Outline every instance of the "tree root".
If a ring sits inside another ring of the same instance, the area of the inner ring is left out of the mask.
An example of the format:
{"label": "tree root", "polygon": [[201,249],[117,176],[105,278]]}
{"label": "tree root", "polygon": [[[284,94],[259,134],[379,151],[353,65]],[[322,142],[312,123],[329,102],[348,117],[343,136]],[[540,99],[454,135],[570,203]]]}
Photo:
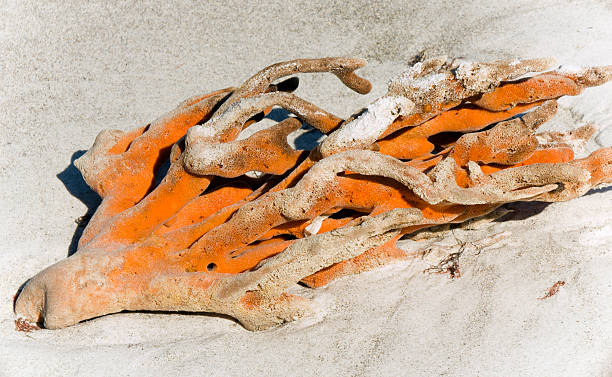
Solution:
{"label": "tree root", "polygon": [[[96,316],[127,310],[216,312],[234,317],[250,330],[260,330],[307,315],[311,310],[308,300],[285,292],[298,281],[315,288],[347,274],[357,273],[394,260],[415,257],[395,244],[401,237],[432,226],[464,222],[482,217],[513,201],[561,201],[578,197],[599,184],[612,182],[612,148],[602,148],[584,159],[574,160],[573,150],[565,142],[584,141],[596,133],[591,126],[574,133],[536,133],[538,127],[555,114],[557,97],[579,94],[583,89],[612,79],[612,66],[537,74],[552,67],[551,59],[476,63],[438,58],[418,63],[391,81],[388,93],[355,117],[344,120],[292,94],[299,82],[294,76],[275,84],[275,80],[297,73],[331,72],[356,93],[368,93],[372,85],[354,73],[366,63],[358,58],[325,58],[288,61],[269,66],[239,86],[191,98],[151,124],[126,133],[114,130],[102,131],[89,151],[75,162],[86,183],[104,199],[86,227],[75,254],[30,278],[14,304],[20,329],[30,329],[26,323],[37,323],[47,328],[62,328]],[[295,150],[286,137],[306,122],[328,136],[311,152]],[[243,130],[259,120],[276,105],[296,115],[245,138],[238,138]],[[459,277],[458,253],[431,270]],[[170,169],[158,184],[154,176],[162,164],[170,162]],[[260,172],[254,179],[248,172]]]}

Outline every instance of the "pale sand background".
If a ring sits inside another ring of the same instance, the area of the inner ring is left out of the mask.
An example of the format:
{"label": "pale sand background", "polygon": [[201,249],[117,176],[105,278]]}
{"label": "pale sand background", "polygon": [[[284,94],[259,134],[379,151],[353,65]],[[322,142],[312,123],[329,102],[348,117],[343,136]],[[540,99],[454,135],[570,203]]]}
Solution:
{"label": "pale sand background", "polygon": [[[551,55],[568,64],[612,64],[612,3],[608,1],[499,1],[485,6],[482,1],[383,1],[375,7],[366,1],[305,1],[301,3],[269,0],[249,5],[239,1],[225,1],[223,6],[182,2],[172,5],[98,2],[86,5],[29,1],[2,1],[0,23],[0,228],[2,232],[0,259],[0,376],[314,375],[321,376],[420,375],[473,376],[612,376],[612,190],[599,189],[575,201],[531,209],[527,206],[509,220],[473,233],[457,232],[462,240],[509,230],[513,235],[499,244],[479,251],[468,247],[460,261],[464,276],[457,280],[421,273],[432,261],[406,262],[341,280],[316,291],[302,289],[319,304],[319,315],[266,332],[251,333],[229,320],[212,316],[128,313],[108,316],[57,331],[15,333],[10,302],[18,286],[41,269],[66,256],[77,225],[73,221],[97,203],[70,162],[74,153],[88,148],[101,128],[128,129],[148,123],[189,96],[238,83],[269,63],[300,57],[359,56],[371,62],[361,72],[375,84],[372,94],[362,97],[347,90],[331,75],[304,76],[298,94],[343,117],[384,93],[388,77],[401,71],[418,52],[486,59]],[[593,121],[605,126],[612,124],[612,83],[574,99],[562,100],[560,114],[546,127],[563,129]],[[555,281],[567,282],[553,298],[538,300]],[[612,146],[612,127],[598,136],[599,145]]]}

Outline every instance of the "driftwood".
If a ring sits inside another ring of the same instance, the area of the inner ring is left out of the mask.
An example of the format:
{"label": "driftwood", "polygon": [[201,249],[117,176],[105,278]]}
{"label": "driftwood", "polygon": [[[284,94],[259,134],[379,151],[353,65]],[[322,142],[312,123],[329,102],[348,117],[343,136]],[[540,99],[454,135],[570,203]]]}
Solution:
{"label": "driftwood", "polygon": [[[32,277],[14,302],[20,323],[36,323],[47,328],[61,328],[89,318],[125,310],[151,310],[213,312],[234,316],[248,329],[259,330],[303,316],[311,310],[308,301],[285,291],[298,282],[317,288],[336,278],[411,255],[394,244],[400,237],[433,225],[459,223],[488,214],[509,201],[563,201],[578,197],[597,185],[612,182],[612,148],[603,148],[583,159],[574,160],[573,151],[566,143],[591,137],[595,132],[588,127],[577,133],[536,133],[539,126],[555,114],[557,97],[579,94],[583,89],[612,79],[612,66],[575,70],[552,70],[553,61],[545,59],[477,63],[440,58],[418,63],[391,81],[388,93],[346,121],[292,94],[299,82],[295,77],[276,82],[289,75],[310,72],[331,72],[352,90],[366,94],[372,85],[354,73],[366,62],[349,58],[301,59],[275,64],[257,73],[238,88],[229,88],[186,100],[178,108],[146,126],[130,132],[102,130],[91,149],[75,162],[88,185],[104,199],[80,239],[77,253]],[[328,136],[311,151],[295,150],[286,139],[305,122]],[[295,115],[243,139],[239,137],[244,129],[263,118],[276,105]],[[155,178],[165,163],[170,167],[159,184]],[[539,144],[538,138],[553,144]]]}

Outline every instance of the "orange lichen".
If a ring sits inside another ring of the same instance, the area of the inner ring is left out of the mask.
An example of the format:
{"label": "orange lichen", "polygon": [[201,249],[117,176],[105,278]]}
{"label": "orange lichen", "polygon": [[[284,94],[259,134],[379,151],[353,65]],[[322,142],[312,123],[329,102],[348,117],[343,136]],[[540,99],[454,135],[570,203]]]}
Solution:
{"label": "orange lichen", "polygon": [[17,318],[15,321],[15,330],[21,332],[30,332],[38,330],[40,330],[40,327],[23,318]]}
{"label": "orange lichen", "polygon": [[[249,329],[263,329],[308,313],[308,300],[284,292],[298,281],[315,288],[341,276],[360,272],[394,260],[412,258],[416,254],[398,247],[397,240],[418,230],[438,224],[460,223],[490,213],[505,203],[520,200],[558,201],[576,198],[598,184],[612,182],[612,149],[604,148],[583,159],[573,160],[573,150],[562,142],[586,139],[594,134],[593,127],[571,134],[537,132],[538,127],[555,114],[557,97],[578,94],[586,87],[603,84],[612,77],[611,66],[568,72],[563,70],[525,77],[550,68],[551,60],[541,59],[508,62],[476,63],[438,58],[418,63],[391,81],[388,93],[346,121],[292,94],[299,82],[295,77],[274,84],[285,75],[312,72],[331,72],[356,93],[367,93],[372,85],[354,73],[366,63],[349,57],[285,61],[262,70],[240,86],[194,97],[151,124],[126,133],[114,130],[102,131],[89,151],[75,162],[87,183],[104,199],[84,231],[75,254],[39,273],[28,282],[14,304],[16,313],[24,320],[51,328],[64,327],[92,317],[124,310],[170,310],[215,312],[233,316]],[[310,152],[295,149],[287,138],[305,122],[328,136]],[[243,131],[262,120],[277,105],[295,115],[255,133]],[[460,273],[455,258],[440,264],[439,270],[457,278]],[[161,181],[156,177],[165,163],[170,166]],[[538,139],[558,143],[540,146]]]}

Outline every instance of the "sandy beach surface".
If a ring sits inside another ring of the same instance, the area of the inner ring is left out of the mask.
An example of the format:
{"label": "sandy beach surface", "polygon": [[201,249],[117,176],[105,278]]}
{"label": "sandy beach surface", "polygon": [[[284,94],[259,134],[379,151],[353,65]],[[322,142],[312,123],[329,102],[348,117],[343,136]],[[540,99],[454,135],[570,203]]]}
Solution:
{"label": "sandy beach surface", "polygon": [[[433,256],[417,261],[403,262],[339,280],[317,291],[296,286],[295,290],[316,302],[317,315],[264,332],[252,333],[231,320],[217,316],[162,313],[122,313],[98,318],[61,330],[16,333],[11,303],[18,286],[42,269],[66,256],[80,234],[75,220],[99,203],[71,162],[87,150],[100,130],[107,128],[127,130],[150,122],[189,96],[237,84],[268,64],[301,57],[350,56],[366,58],[370,64],[360,72],[374,83],[372,92],[364,97],[349,91],[331,75],[304,75],[297,94],[340,116],[347,116],[385,92],[388,79],[403,70],[417,56],[446,55],[480,60],[551,56],[568,65],[612,65],[612,1],[478,1],[318,1],[204,2],[48,2],[27,0],[0,2],[0,248],[0,376],[523,376],[612,376],[612,188],[599,188],[574,201],[547,205],[537,203],[512,205],[513,212],[500,221],[442,235],[432,246]],[[585,152],[612,145],[612,83],[585,91],[580,97],[561,99],[558,115],[544,127],[561,131],[591,123],[610,127],[600,132]],[[444,252],[462,247],[460,279],[422,272],[444,256]],[[506,237],[491,246],[482,246],[478,240],[501,233]],[[565,283],[554,296],[539,301],[557,280]]]}

